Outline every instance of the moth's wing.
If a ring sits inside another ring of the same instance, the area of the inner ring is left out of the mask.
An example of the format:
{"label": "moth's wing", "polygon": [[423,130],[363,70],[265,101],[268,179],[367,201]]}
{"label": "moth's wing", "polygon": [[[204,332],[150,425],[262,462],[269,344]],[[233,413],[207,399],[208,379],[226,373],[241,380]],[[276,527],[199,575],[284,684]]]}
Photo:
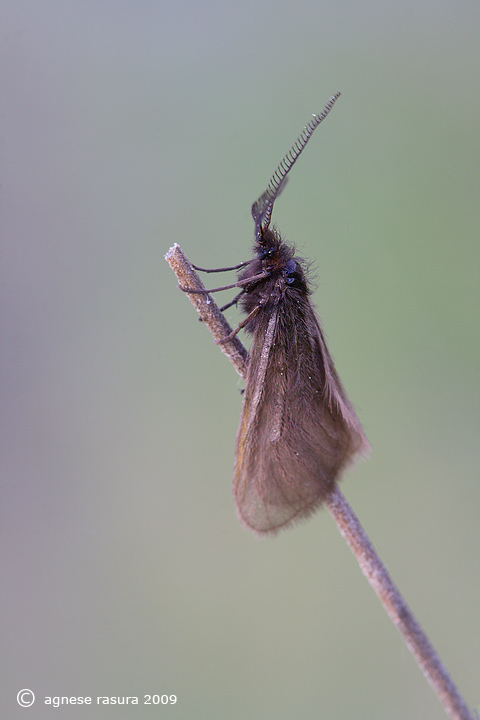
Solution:
{"label": "moth's wing", "polygon": [[357,454],[369,452],[368,442],[336,372],[311,304],[306,299],[300,308],[280,305],[260,319],[253,339],[239,428],[237,436],[234,481],[234,497],[240,522],[257,533],[275,532],[291,522],[307,517],[319,507],[333,487],[341,472]]}

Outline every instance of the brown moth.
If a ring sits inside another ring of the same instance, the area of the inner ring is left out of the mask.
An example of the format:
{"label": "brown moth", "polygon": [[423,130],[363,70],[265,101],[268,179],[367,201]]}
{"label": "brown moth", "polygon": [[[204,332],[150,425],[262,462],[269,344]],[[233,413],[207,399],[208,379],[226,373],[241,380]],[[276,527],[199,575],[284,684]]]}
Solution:
{"label": "brown moth", "polygon": [[330,111],[340,93],[336,93],[329,101],[322,113],[314,116],[275,171],[265,191],[252,207],[255,230],[254,259],[230,269],[243,268],[234,287],[242,288],[240,294],[222,310],[238,302],[247,316],[226,339],[231,339],[243,326],[252,336],[239,429],[237,433],[233,489],[238,518],[242,525],[258,534],[274,533],[293,522],[306,518],[318,508],[333,489],[342,472],[356,456],[368,452],[369,444],[337,373],[318,320],[311,303],[306,264],[270,225],[274,202],[286,184],[287,176],[315,129]]}

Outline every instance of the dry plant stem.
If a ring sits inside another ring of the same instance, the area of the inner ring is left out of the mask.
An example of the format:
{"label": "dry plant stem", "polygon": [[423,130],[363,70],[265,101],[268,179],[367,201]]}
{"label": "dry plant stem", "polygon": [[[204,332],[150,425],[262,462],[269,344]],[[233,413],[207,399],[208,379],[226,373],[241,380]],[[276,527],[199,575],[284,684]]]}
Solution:
{"label": "dry plant stem", "polygon": [[[231,332],[230,326],[209,294],[194,294],[187,294],[190,301],[197,311],[201,319],[209,329],[217,344]],[[180,285],[196,290],[205,290],[204,285],[177,243],[165,255],[166,260],[176,275]],[[247,352],[238,338],[234,337],[233,339],[219,344],[220,349],[225,353],[241,377],[245,378],[247,363]]]}
{"label": "dry plant stem", "polygon": [[379,598],[391,619],[396,626],[443,706],[447,714],[452,718],[460,720],[476,720],[470,711],[457,689],[442,661],[405,601],[376,552],[360,523],[344,496],[337,487],[326,502],[330,512],[342,534],[356,558],[364,574]]}
{"label": "dry plant stem", "polygon": [[[476,720],[464,701],[435,650],[389,575],[349,504],[337,486],[325,503],[342,534],[356,558],[363,572],[416,659],[419,666],[428,680],[448,715],[454,720]],[[211,297],[207,295],[187,293],[190,300],[218,343],[231,332],[231,328]],[[192,267],[177,243],[168,251],[165,258],[175,273],[180,285],[194,289],[205,289],[199,277]],[[220,349],[228,356],[240,376],[245,379],[247,367],[247,352],[236,336],[231,340],[219,345]]]}

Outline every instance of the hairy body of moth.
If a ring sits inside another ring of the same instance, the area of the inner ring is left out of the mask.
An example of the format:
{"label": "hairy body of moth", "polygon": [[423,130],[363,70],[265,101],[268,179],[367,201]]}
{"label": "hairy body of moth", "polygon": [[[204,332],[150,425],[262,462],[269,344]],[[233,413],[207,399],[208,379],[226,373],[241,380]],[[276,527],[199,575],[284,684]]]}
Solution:
{"label": "hairy body of moth", "polygon": [[322,332],[309,298],[310,293],[302,260],[295,257],[293,248],[285,244],[273,229],[263,229],[260,243],[255,248],[256,256],[240,275],[240,280],[258,276],[263,270],[269,278],[255,282],[251,288],[247,285],[241,300],[242,308],[248,315],[259,308],[246,325],[252,337],[240,425],[237,436],[234,481],[234,496],[240,522],[257,533],[275,532],[289,523],[306,517],[319,507],[333,488],[341,472],[358,454],[367,452],[370,446],[337,374]]}

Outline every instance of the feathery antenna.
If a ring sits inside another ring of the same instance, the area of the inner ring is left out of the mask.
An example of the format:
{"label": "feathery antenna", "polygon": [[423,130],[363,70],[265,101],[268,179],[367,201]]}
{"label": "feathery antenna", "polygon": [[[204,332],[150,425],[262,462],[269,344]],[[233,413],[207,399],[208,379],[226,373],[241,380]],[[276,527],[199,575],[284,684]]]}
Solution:
{"label": "feathery antenna", "polygon": [[273,209],[274,202],[284,188],[287,181],[287,175],[303,150],[314,131],[329,113],[341,93],[338,92],[330,98],[323,111],[317,115],[313,115],[313,118],[305,128],[282,160],[272,176],[265,191],[255,203],[253,203],[251,212],[255,223],[255,237],[258,243],[261,235],[261,228],[265,229],[269,226]]}

